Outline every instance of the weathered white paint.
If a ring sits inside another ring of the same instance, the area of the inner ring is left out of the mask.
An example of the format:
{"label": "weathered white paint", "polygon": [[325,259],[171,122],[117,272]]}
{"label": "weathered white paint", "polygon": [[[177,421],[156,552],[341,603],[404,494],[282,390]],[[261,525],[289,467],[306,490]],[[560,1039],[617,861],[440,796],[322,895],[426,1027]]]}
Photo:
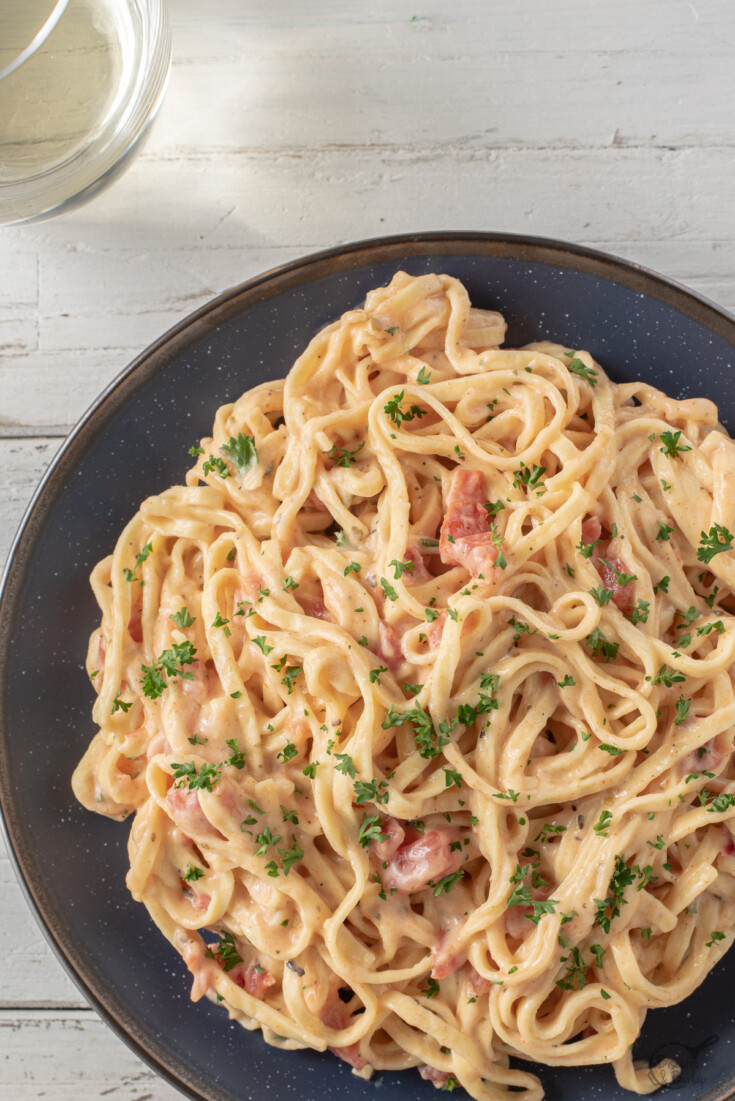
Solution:
{"label": "weathered white paint", "polygon": [[145,1066],[111,1031],[92,1010],[74,1010],[63,1013],[53,1010],[22,1012],[2,1010],[0,1014],[0,1096],[14,1100],[49,1097],[53,1101],[85,1101],[112,1096],[115,1101],[174,1101],[182,1095]]}
{"label": "weathered white paint", "polygon": [[[554,236],[600,247],[662,271],[735,311],[735,115],[735,28],[731,0],[507,0],[400,3],[390,0],[209,0],[172,0],[175,65],[168,96],[145,151],[127,175],[93,203],[60,220],[3,230],[0,239],[0,564],[32,491],[69,427],[134,355],[169,326],[225,288],[301,254],[357,238],[422,229],[491,229]],[[178,1095],[140,1064],[83,1003],[30,918],[5,854],[0,857],[0,1094],[26,1101],[46,1095],[57,1101],[95,1100],[113,1091],[120,1101],[166,1101]]]}

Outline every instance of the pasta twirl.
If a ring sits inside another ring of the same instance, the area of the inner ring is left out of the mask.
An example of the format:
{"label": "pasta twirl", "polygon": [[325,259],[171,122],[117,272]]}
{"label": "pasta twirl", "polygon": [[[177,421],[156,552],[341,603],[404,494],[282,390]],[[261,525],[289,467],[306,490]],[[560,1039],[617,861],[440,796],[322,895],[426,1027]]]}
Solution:
{"label": "pasta twirl", "polygon": [[706,400],[675,401],[643,383],[613,384],[588,353],[546,343],[505,351],[501,315],[471,307],[464,286],[448,276],[399,274],[312,340],[284,381],[262,384],[221,409],[183,484],[146,500],[91,579],[103,618],[88,647],[98,732],[74,775],[74,792],[86,807],[132,823],[128,885],[193,973],[192,996],[220,1000],[234,1019],[279,1047],[330,1049],[361,1074],[414,1067],[442,1089],[460,1086],[479,1101],[515,1093],[536,1101],[543,1089],[523,1060],[557,1066],[612,1062],[620,1084],[641,1094],[654,1090],[657,1077],[634,1065],[630,1050],[648,1009],[679,1002],[697,986],[732,941],[735,922],[735,774],[733,767],[735,636],[735,447],[718,426],[716,407]]}

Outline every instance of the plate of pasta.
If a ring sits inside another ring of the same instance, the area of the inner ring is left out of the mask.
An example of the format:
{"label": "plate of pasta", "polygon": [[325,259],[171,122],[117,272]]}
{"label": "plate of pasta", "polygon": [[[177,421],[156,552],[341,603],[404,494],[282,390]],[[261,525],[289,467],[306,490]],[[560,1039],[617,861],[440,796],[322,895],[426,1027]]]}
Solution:
{"label": "plate of pasta", "polygon": [[41,485],[18,536],[3,588],[1,807],[20,880],[53,947],[94,1005],[137,1052],[188,1096],[218,1101],[375,1096],[399,1101],[453,1091],[480,1101],[559,1099],[593,1092],[610,1101],[672,1088],[683,1098],[731,1097],[731,948],[735,928],[735,447],[726,430],[735,425],[735,322],[711,304],[654,274],[600,253],[554,242],[485,234],[433,234],[359,243],[302,260],[233,289],[172,330],[125,371],[77,427]]}

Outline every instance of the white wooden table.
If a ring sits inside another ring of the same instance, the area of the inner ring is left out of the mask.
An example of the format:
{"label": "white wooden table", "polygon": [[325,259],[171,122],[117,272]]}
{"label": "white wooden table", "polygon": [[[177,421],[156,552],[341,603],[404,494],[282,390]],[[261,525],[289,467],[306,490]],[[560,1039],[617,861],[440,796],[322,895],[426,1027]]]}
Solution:
{"label": "white wooden table", "polygon": [[[600,247],[656,268],[735,310],[735,11],[730,0],[415,0],[207,0],[171,0],[175,61],[168,96],[142,157],[111,190],[80,211],[55,221],[0,231],[0,565],[37,481],[76,419],[124,364],[170,325],[227,287],[287,259],[353,239],[424,229],[487,229],[553,236]],[[162,1101],[180,1096],[129,1053],[83,1001],[35,928],[4,852],[0,857],[0,1096],[17,1101],[46,1097],[59,1101],[113,1097],[118,1101]]]}

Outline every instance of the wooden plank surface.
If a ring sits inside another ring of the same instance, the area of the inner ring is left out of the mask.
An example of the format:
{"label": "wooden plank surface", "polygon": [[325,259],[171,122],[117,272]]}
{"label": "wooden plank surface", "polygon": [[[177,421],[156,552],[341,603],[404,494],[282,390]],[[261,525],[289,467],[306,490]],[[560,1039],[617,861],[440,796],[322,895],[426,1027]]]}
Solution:
{"label": "wooden plank surface", "polygon": [[[252,0],[176,0],[171,4],[175,62],[167,98],[147,145],[132,170],[91,204],[58,220],[2,230],[0,243],[0,565],[4,560],[26,504],[67,430],[131,358],[166,329],[221,290],[299,255],[353,239],[423,229],[485,229],[553,236],[595,246],[655,268],[735,311],[735,113],[735,25],[731,0],[536,0],[403,4],[387,0]],[[41,1097],[167,1101],[177,1095],[132,1056],[84,1004],[31,920],[6,855],[0,855],[0,1095],[23,1101]]]}

